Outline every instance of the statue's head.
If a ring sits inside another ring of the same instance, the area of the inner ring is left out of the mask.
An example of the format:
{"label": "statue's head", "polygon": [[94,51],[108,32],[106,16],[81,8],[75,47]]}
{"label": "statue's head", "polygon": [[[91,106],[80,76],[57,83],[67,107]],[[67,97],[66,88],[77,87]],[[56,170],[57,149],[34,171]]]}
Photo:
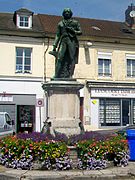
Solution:
{"label": "statue's head", "polygon": [[64,18],[65,19],[70,19],[71,18],[73,14],[70,8],[65,8],[63,11],[62,15]]}

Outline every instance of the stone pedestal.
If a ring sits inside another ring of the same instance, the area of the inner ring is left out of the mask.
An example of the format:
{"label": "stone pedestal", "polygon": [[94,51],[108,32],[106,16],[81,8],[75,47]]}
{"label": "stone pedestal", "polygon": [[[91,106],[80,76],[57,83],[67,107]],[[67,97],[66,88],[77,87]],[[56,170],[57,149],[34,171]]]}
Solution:
{"label": "stone pedestal", "polygon": [[43,86],[42,86],[45,92],[48,99],[48,122],[50,121],[52,125],[52,129],[53,128],[57,131],[63,133],[65,133],[67,136],[75,134],[79,134],[80,132],[79,121],[80,123],[80,104],[79,91],[82,87],[83,89],[83,84],[81,84],[74,79],[65,80],[61,79],[57,80],[56,78],[56,80],[52,80],[48,82],[43,84]]}

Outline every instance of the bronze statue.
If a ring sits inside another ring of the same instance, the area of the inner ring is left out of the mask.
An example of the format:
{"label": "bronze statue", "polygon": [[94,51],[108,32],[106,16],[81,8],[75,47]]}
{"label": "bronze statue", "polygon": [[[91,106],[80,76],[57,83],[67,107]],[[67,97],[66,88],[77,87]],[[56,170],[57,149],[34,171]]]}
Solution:
{"label": "bronze statue", "polygon": [[53,46],[53,51],[48,52],[56,57],[56,61],[55,74],[54,78],[71,78],[74,72],[75,66],[78,62],[79,47],[79,43],[77,37],[77,35],[81,35],[82,33],[80,25],[78,21],[74,19],[72,19],[72,14],[73,14],[70,8],[65,8],[62,14],[63,15],[63,19],[58,23],[57,30]]}

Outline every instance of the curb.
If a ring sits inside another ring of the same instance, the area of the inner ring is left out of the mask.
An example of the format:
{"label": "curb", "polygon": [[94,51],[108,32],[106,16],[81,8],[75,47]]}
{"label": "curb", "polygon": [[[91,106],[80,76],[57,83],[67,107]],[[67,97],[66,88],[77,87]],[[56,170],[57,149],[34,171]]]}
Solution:
{"label": "curb", "polygon": [[98,170],[68,170],[62,171],[48,170],[21,170],[9,168],[3,167],[5,166],[0,166],[0,180],[55,180],[53,179],[60,180],[95,180],[93,179],[100,180],[130,180],[134,179],[135,180],[135,162],[129,162],[129,165],[125,167],[110,167],[106,169]]}
{"label": "curb", "polygon": [[11,175],[7,173],[0,173],[0,180],[55,180],[53,179],[60,180],[68,180],[66,179],[75,180],[95,180],[93,179],[99,180],[97,179],[104,180],[130,180],[135,179],[135,176],[131,174],[124,175],[108,174],[104,174],[100,175],[95,173],[96,174],[90,174],[86,175],[82,173],[81,175],[77,175],[76,171],[71,177],[70,173],[69,175],[64,175],[55,173],[57,174],[55,175],[51,175],[51,172],[49,175],[45,175],[45,174],[44,172],[44,176],[40,176],[35,174],[35,175],[31,173],[31,175],[23,174],[22,175],[14,174]]}

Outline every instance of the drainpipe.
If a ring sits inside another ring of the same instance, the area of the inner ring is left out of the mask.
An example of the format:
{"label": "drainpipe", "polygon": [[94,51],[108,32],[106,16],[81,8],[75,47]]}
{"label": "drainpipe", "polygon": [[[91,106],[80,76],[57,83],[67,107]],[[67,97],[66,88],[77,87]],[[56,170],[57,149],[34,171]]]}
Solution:
{"label": "drainpipe", "polygon": [[46,45],[46,48],[44,52],[44,70],[43,79],[43,83],[47,82],[46,81],[46,54],[49,48],[49,43],[50,39],[48,37],[47,39],[47,43],[45,42],[46,40],[45,38],[43,45],[45,47]]}
{"label": "drainpipe", "polygon": [[[46,37],[43,44],[45,48],[46,45],[46,47],[44,53],[44,70],[43,79],[43,83],[47,82],[46,81],[46,54],[49,48],[49,44],[50,40],[51,39],[47,38]],[[46,104],[46,116],[44,121],[46,122],[48,119],[48,95],[46,91],[45,93],[46,101],[45,106]],[[47,40],[47,41],[46,43],[46,38]]]}

